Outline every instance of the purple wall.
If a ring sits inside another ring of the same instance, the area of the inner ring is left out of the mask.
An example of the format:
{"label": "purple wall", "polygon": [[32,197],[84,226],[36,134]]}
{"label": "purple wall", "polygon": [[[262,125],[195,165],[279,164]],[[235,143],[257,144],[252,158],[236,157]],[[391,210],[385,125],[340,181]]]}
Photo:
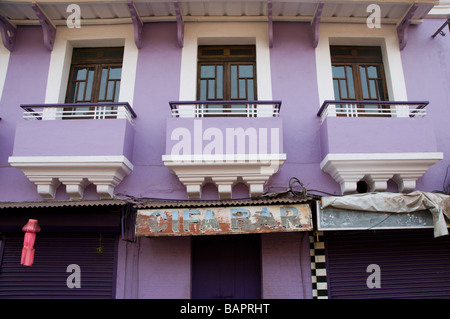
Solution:
{"label": "purple wall", "polygon": [[178,100],[181,62],[181,51],[177,43],[177,32],[176,23],[148,23],[144,25],[142,47],[139,51],[133,107],[137,115],[135,122],[135,132],[133,158],[134,171],[116,187],[115,192],[124,193],[139,197],[176,198],[187,198],[185,188],[173,174],[163,165],[162,156],[165,152],[165,146],[166,119],[171,117],[169,101]]}
{"label": "purple wall", "polygon": [[44,47],[42,28],[36,27],[20,26],[17,30],[17,35],[15,47],[13,52],[11,52],[2,97],[0,104],[0,116],[2,119],[0,122],[0,175],[3,181],[13,181],[10,183],[0,183],[0,201],[12,201],[41,200],[36,190],[36,186],[28,180],[24,174],[19,170],[10,166],[8,162],[8,157],[13,153],[13,148],[16,125],[22,121],[22,111],[19,104],[38,103],[44,103],[50,58],[50,52]]}
{"label": "purple wall", "polygon": [[296,177],[309,188],[339,194],[339,185],[328,175],[322,172],[319,165],[321,160],[320,137],[320,120],[316,115],[320,107],[317,84],[315,51],[312,45],[310,24],[304,23],[275,22],[274,27],[274,45],[270,52],[271,56],[271,68],[273,99],[282,101],[280,116],[283,120],[283,130],[284,151],[287,155],[287,159],[280,171],[269,180],[269,191],[276,191],[285,190],[291,177]]}
{"label": "purple wall", "polygon": [[[441,189],[450,150],[450,134],[448,127],[450,96],[450,41],[439,36],[433,40],[431,36],[443,22],[442,20],[427,20],[420,25],[410,27],[407,47],[402,51],[403,67],[409,100],[429,100],[426,130],[407,126],[400,132],[381,131],[379,140],[366,139],[361,143],[345,143],[333,133],[337,128],[333,118],[322,127],[316,114],[320,106],[317,85],[315,52],[311,44],[309,23],[274,23],[274,46],[270,52],[273,99],[283,101],[279,120],[270,119],[272,124],[281,119],[283,126],[283,152],[287,154],[287,160],[279,173],[273,176],[268,183],[267,191],[285,191],[290,177],[296,176],[310,189],[340,193],[339,185],[328,175],[322,172],[319,165],[326,148],[321,146],[321,131],[331,143],[330,151],[340,149],[350,152],[373,149],[386,151],[385,146],[398,151],[413,149],[418,145],[444,152],[445,159],[431,168],[417,183],[419,189],[430,191]],[[86,142],[86,154],[93,155],[120,149],[131,157],[135,169],[114,191],[140,197],[187,199],[185,186],[163,165],[161,155],[166,154],[167,122],[172,123],[169,101],[179,99],[181,49],[177,46],[176,23],[147,23],[144,27],[142,47],[139,51],[133,107],[137,114],[134,129],[134,144],[130,142],[126,151],[119,142],[116,146],[105,141],[105,135]],[[0,201],[41,201],[35,187],[20,170],[10,167],[7,161],[12,152],[17,124],[18,128],[17,138],[24,143],[18,146],[15,156],[33,151],[44,155],[44,149],[51,154],[72,154],[72,148],[55,149],[53,144],[46,145],[33,133],[34,123],[25,129],[19,104],[28,103],[44,103],[48,70],[51,53],[44,47],[41,28],[19,26],[15,50],[11,54],[0,109],[0,150],[0,173],[3,181],[14,181],[10,183],[0,183]],[[136,294],[143,298],[157,297],[185,298],[189,296],[190,272],[190,240],[180,239],[144,240],[134,253],[138,255],[137,268],[139,287]],[[298,270],[299,262],[308,270],[306,260],[293,251],[299,251],[300,238],[289,240],[280,235],[276,240],[281,243],[287,241],[291,244],[278,251],[264,239],[263,254],[269,295],[275,297],[281,284],[289,285],[292,268],[276,277],[276,270],[284,268],[276,261],[288,259],[303,258],[290,265]],[[218,199],[217,191],[214,186],[206,185],[202,193],[202,199]],[[75,137],[64,131],[59,136],[46,131],[40,136],[56,141]],[[130,138],[131,130],[119,124],[115,139],[126,140]],[[247,196],[247,188],[237,184],[232,194],[235,198]],[[380,143],[393,136],[408,143],[393,145]],[[348,136],[356,136],[365,118],[356,125],[348,128]],[[92,185],[85,190],[86,199],[97,199]],[[68,199],[61,186],[57,193],[57,199]],[[57,123],[40,123],[35,125],[60,125],[71,121]],[[122,249],[119,261],[127,256],[126,250]],[[297,276],[295,282],[307,284],[305,280]],[[112,129],[113,122],[105,121],[104,125]],[[435,144],[431,138],[433,129],[437,139]],[[121,268],[122,276],[128,270]],[[75,138],[73,144],[80,146]]]}
{"label": "purple wall", "polygon": [[140,253],[139,258],[139,283],[138,298],[171,299],[179,299],[190,298],[191,292],[191,238],[171,237],[165,238],[144,238],[140,239],[139,248]]}
{"label": "purple wall", "polygon": [[[271,50],[271,66],[273,98],[282,100],[281,118],[283,122],[283,152],[287,154],[287,159],[282,169],[269,180],[267,191],[286,190],[290,176],[298,177],[308,188],[339,193],[339,185],[320,169],[319,164],[326,150],[321,142],[321,125],[316,113],[319,108],[314,49],[311,44],[309,23],[274,23],[274,46]],[[161,155],[166,154],[166,122],[172,120],[168,101],[178,99],[179,89],[179,73],[181,62],[181,49],[177,46],[176,23],[154,23],[145,25],[143,45],[139,52],[133,108],[138,115],[136,119],[134,144],[128,144],[127,154],[132,152],[134,171],[115,190],[136,196],[181,199],[187,198],[184,186],[179,181],[162,163]],[[9,166],[7,159],[12,153],[16,125],[24,126],[19,105],[25,103],[44,103],[50,52],[43,46],[41,27],[19,27],[16,49],[11,53],[0,111],[2,132],[0,139],[2,172],[5,177],[15,180],[14,185],[0,186],[0,200],[39,200],[35,186],[18,170]],[[429,100],[427,121],[432,123],[437,140],[436,145],[438,151],[448,152],[450,141],[446,120],[450,116],[448,106],[450,102],[449,91],[449,43],[441,35],[431,40],[431,35],[442,24],[443,20],[427,20],[419,26],[411,26],[406,48],[402,51],[403,65],[409,100]],[[442,185],[442,177],[449,161],[445,160],[431,168],[418,184],[419,189],[431,191]],[[401,140],[411,139],[430,142],[427,146],[433,146],[432,135],[428,129],[424,132],[405,127],[404,131],[394,134]],[[327,134],[339,144],[331,144],[350,153],[363,147],[369,148],[369,144],[340,143],[334,134]],[[218,198],[214,186],[206,185],[203,198]],[[116,146],[103,142],[102,147],[92,151],[100,153]],[[50,145],[41,145],[51,154],[59,153]],[[234,196],[240,197],[247,192],[241,184],[242,192],[234,192]],[[27,143],[23,146],[32,149],[40,144]],[[421,61],[419,75],[417,71],[417,61]],[[389,140],[387,131],[383,131],[384,137]],[[95,196],[87,189],[86,196]],[[407,149],[418,145],[410,143]],[[360,129],[356,126],[352,129],[356,132]],[[18,140],[25,137],[18,134]],[[377,144],[380,149],[385,145]]]}
{"label": "purple wall", "polygon": [[[220,152],[217,154],[238,154],[240,149],[245,148],[245,153],[252,153],[251,150],[256,149],[256,153],[269,153],[277,154],[283,152],[283,130],[281,118],[231,118],[202,118],[198,119],[186,118],[171,118],[167,119],[166,143],[166,154],[170,155],[177,147],[177,145],[190,144],[190,146],[183,149],[179,153],[190,154],[200,154],[211,151],[212,145],[219,145],[214,150]],[[208,134],[212,135],[208,139]],[[232,149],[232,152],[227,152]]]}
{"label": "purple wall", "polygon": [[350,118],[338,117],[328,117],[323,123],[320,130],[321,136],[321,141],[322,157],[324,157],[329,153],[397,153],[420,152],[437,152],[436,138],[432,124],[431,119],[427,118],[394,118],[354,117]]}
{"label": "purple wall", "polygon": [[[408,41],[406,47],[401,53],[404,73],[408,97],[409,100],[427,100],[431,102],[427,107],[427,118],[431,120],[436,137],[437,150],[444,153],[444,159],[430,168],[425,174],[417,183],[417,188],[426,191],[442,190],[445,175],[447,167],[450,163],[450,134],[448,120],[450,117],[450,43],[448,36],[444,37],[437,35],[434,39],[431,37],[446,20],[436,19],[425,19],[423,23],[419,25],[411,25],[408,31]],[[419,131],[410,138],[416,138],[423,133]],[[443,30],[448,34],[448,28]]]}
{"label": "purple wall", "polygon": [[308,232],[302,232],[300,233],[270,234],[266,234],[261,237],[262,255],[263,298],[270,299],[308,299],[312,298],[311,262],[310,258]]}
{"label": "purple wall", "polygon": [[109,119],[107,120],[74,120],[54,121],[50,120],[40,121],[27,121],[23,120],[18,122],[16,132],[13,156],[101,156],[125,155],[131,162],[132,158],[132,148],[134,144],[134,129],[130,123],[125,119]]}

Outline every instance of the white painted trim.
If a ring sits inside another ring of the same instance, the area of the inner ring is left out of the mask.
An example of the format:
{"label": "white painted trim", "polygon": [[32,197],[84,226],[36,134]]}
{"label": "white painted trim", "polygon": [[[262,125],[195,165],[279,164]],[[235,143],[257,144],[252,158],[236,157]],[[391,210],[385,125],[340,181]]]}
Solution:
{"label": "white painted trim", "polygon": [[[2,99],[2,95],[6,79],[9,62],[10,55],[10,51],[9,50],[5,48],[3,44],[0,44],[0,103]],[[1,35],[0,38],[1,40]]]}
{"label": "white painted trim", "polygon": [[256,52],[257,96],[259,100],[272,100],[272,93],[270,63],[270,53],[268,31],[268,23],[262,22],[225,22],[221,23],[215,22],[185,22],[184,45],[182,52],[180,79],[180,88],[179,101],[189,101],[196,100],[197,70],[197,59],[198,45],[220,45],[256,44]]}
{"label": "white painted trim", "polygon": [[202,154],[180,155],[163,155],[162,157],[163,161],[180,162],[195,162],[199,161],[208,162],[217,162],[217,163],[250,161],[259,161],[282,160],[286,160],[286,154],[281,153],[279,154]]}
{"label": "white painted trim", "polygon": [[133,168],[133,164],[123,155],[116,156],[9,156],[9,162],[22,163],[42,163],[46,166],[46,163],[50,163],[54,164],[61,163],[102,163],[123,162],[129,167]]}
{"label": "white painted trim", "polygon": [[370,191],[386,191],[388,179],[391,179],[398,184],[400,192],[409,192],[414,190],[416,181],[434,164],[443,159],[443,153],[439,152],[421,152],[419,153],[330,153],[320,162],[320,167],[324,172],[329,174],[336,182],[340,184],[342,194],[355,193],[357,181],[364,180],[370,185]]}
{"label": "white painted trim", "polygon": [[436,158],[443,159],[443,153],[439,152],[409,152],[404,153],[332,153],[328,154],[322,162],[326,160],[357,160],[361,161],[378,160],[420,160],[425,159]]}
{"label": "white painted trim", "polygon": [[138,50],[134,41],[134,33],[133,24],[127,25],[89,26],[81,26],[81,28],[70,29],[63,26],[57,27],[56,37],[54,47],[51,56],[46,92],[45,103],[64,103],[70,69],[72,53],[74,47],[93,47],[124,46],[124,52],[120,90],[119,97],[119,102],[127,102],[132,106],[134,95],[135,79],[138,55]]}
{"label": "white painted trim", "polygon": [[21,169],[30,181],[36,184],[39,195],[44,199],[54,199],[57,189],[61,183],[66,185],[66,190],[72,200],[77,200],[83,198],[84,190],[86,186],[92,183],[96,185],[98,194],[100,198],[111,198],[114,194],[114,188],[128,175],[133,171],[133,164],[124,156],[11,156],[8,160],[11,166]]}
{"label": "white painted trim", "polygon": [[332,77],[331,59],[330,52],[330,45],[372,45],[381,46],[388,93],[390,100],[407,101],[407,93],[404,75],[402,65],[401,54],[396,30],[396,26],[388,25],[383,25],[378,29],[370,29],[364,24],[320,24],[319,31],[319,42],[315,52],[316,56],[317,76],[320,105],[326,100],[335,100]]}
{"label": "white painted trim", "polygon": [[207,155],[205,156],[201,155],[185,156],[162,155],[164,165],[172,171],[186,187],[189,198],[200,198],[202,187],[207,181],[211,181],[216,185],[221,199],[232,198],[232,186],[238,182],[243,182],[248,185],[249,189],[250,197],[260,196],[264,191],[264,185],[273,174],[277,173],[286,160],[286,154],[241,154],[219,155]]}
{"label": "white painted trim", "polygon": [[449,18],[450,16],[450,1],[447,0],[445,1],[442,0],[430,10],[426,17],[429,18]]}

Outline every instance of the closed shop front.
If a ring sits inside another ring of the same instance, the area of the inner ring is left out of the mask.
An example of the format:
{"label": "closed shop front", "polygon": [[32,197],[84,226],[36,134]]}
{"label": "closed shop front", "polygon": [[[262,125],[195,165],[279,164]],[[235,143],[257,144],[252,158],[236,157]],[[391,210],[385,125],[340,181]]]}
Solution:
{"label": "closed shop front", "polygon": [[[46,207],[5,208],[0,211],[1,216],[0,233],[0,299],[13,298],[50,298],[54,299],[75,298],[116,298],[116,275],[118,248],[120,237],[122,207],[113,203],[104,203],[100,201],[96,204],[85,202],[79,203],[73,202],[67,207],[60,203],[45,203]],[[36,235],[34,246],[34,261],[29,267],[21,264],[22,249],[24,245],[24,233],[22,229],[29,219],[36,219],[41,229]]]}
{"label": "closed shop front", "polygon": [[450,236],[434,237],[432,228],[425,229],[391,230],[328,231],[324,232],[325,238],[328,284],[328,298],[358,298],[362,299],[373,298],[450,298],[450,241]]}
{"label": "closed shop front", "polygon": [[217,236],[197,236],[192,239],[192,298],[211,299],[256,299],[261,298],[261,250],[260,235],[219,235]]}
{"label": "closed shop front", "polygon": [[[198,201],[150,203],[138,207],[136,221],[136,233],[139,255],[135,276],[129,276],[130,282],[124,284],[135,287],[136,292],[132,297],[143,298],[239,299],[264,299],[311,298],[311,278],[310,251],[308,235],[312,228],[311,203],[304,199],[277,199],[256,201]],[[133,280],[139,277],[139,287]]]}
{"label": "closed shop front", "polygon": [[3,253],[1,257],[0,276],[0,298],[114,298],[115,278],[116,248],[118,236],[114,234],[102,233],[80,233],[62,233],[38,234],[35,245],[35,258],[32,266],[25,266],[20,263],[24,237],[23,233],[9,233],[3,235]]}

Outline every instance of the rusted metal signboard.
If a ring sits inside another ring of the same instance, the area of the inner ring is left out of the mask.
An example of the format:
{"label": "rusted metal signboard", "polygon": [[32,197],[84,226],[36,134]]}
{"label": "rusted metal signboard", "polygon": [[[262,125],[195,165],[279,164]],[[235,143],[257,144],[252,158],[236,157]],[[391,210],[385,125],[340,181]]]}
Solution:
{"label": "rusted metal signboard", "polygon": [[142,209],[137,211],[136,230],[136,236],[177,236],[200,235],[233,234],[259,233],[303,231],[308,231],[312,230],[312,223],[311,210],[309,204],[297,204],[295,205],[246,206],[242,207],[210,207],[190,209],[183,208],[177,209]]}

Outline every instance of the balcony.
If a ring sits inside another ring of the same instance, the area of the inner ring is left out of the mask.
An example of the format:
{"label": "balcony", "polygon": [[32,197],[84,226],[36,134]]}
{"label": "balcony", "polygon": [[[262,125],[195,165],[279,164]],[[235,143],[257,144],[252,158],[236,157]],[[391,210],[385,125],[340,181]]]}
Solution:
{"label": "balcony", "polygon": [[232,188],[237,183],[245,183],[249,189],[249,197],[256,197],[264,193],[264,186],[271,176],[278,172],[286,159],[286,154],[283,153],[283,136],[282,119],[278,117],[281,101],[197,101],[195,102],[169,102],[174,117],[167,119],[166,134],[166,153],[162,158],[164,163],[179,179],[186,187],[189,198],[194,199],[201,198],[202,187],[207,183],[212,183],[216,185],[220,199],[232,198]]}
{"label": "balcony", "polygon": [[281,101],[235,101],[195,101],[169,102],[173,118],[174,117],[190,118],[197,117],[210,117],[214,116],[225,117],[278,117],[281,106]]}
{"label": "balcony", "polygon": [[22,170],[29,180],[37,185],[37,190],[42,199],[53,199],[60,184],[66,185],[66,191],[72,200],[83,198],[85,188],[90,184],[94,184],[98,195],[101,199],[112,197],[115,187],[133,170],[132,155],[134,136],[133,121],[136,115],[128,103],[90,103],[88,104],[60,104],[22,105],[24,121],[17,124],[13,152],[9,159],[10,165]]}
{"label": "balcony", "polygon": [[417,180],[433,165],[443,158],[443,153],[437,152],[436,139],[432,122],[426,116],[426,107],[429,102],[357,101],[325,101],[317,114],[322,121],[320,132],[322,156],[321,169],[330,175],[340,185],[342,194],[350,194],[356,191],[358,182],[362,181],[366,182],[369,191],[386,191],[388,181],[392,180],[397,183],[399,192],[410,192],[415,189]]}

